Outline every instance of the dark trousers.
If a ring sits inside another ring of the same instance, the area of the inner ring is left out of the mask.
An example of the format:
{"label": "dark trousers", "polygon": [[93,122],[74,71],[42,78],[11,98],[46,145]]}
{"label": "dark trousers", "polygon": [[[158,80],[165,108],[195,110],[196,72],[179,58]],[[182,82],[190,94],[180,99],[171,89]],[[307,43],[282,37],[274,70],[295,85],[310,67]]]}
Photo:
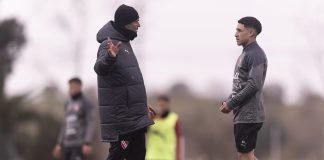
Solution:
{"label": "dark trousers", "polygon": [[81,147],[66,147],[68,148],[64,148],[63,156],[64,160],[84,160],[84,157],[82,153]]}
{"label": "dark trousers", "polygon": [[128,134],[122,135],[119,137],[119,141],[115,142],[111,142],[110,145],[109,154],[107,160],[145,160],[146,151],[145,136],[145,130],[140,130]]}

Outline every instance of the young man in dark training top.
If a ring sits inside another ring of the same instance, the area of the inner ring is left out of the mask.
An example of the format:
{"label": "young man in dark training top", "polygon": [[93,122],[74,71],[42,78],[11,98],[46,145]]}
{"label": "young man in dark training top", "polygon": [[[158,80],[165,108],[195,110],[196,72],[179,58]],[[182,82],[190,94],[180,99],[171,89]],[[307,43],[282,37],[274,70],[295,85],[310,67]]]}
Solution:
{"label": "young man in dark training top", "polygon": [[258,132],[261,128],[265,119],[265,113],[263,103],[262,93],[267,71],[267,59],[265,54],[256,41],[256,38],[262,30],[261,22],[253,17],[243,17],[238,22],[235,35],[238,46],[243,46],[243,51],[237,60],[234,73],[232,93],[227,100],[223,102],[220,111],[226,114],[233,111],[234,115],[234,131],[236,147],[238,152],[238,160],[255,160],[254,150],[256,146]]}

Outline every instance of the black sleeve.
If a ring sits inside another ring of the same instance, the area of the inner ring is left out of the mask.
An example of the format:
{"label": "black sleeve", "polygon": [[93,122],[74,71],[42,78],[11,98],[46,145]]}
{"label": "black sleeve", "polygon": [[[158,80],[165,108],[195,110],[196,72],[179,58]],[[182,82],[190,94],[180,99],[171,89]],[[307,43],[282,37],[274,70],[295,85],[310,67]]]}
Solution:
{"label": "black sleeve", "polygon": [[100,46],[99,48],[96,62],[94,66],[94,69],[97,74],[103,76],[103,75],[107,75],[110,71],[114,65],[116,58],[114,58],[108,55],[108,45],[105,40]]}
{"label": "black sleeve", "polygon": [[[65,119],[65,115],[64,115],[64,118],[60,128],[59,136],[58,137],[57,144],[62,145],[63,143],[65,131],[65,125],[66,127]],[[67,110],[66,109],[67,106],[67,102],[64,106],[64,110]],[[66,111],[64,111],[64,114],[66,113],[65,112]]]}
{"label": "black sleeve", "polygon": [[92,103],[87,100],[84,101],[85,113],[85,119],[86,117],[85,126],[85,136],[84,143],[89,144],[91,143],[94,133],[95,127],[95,109]]}
{"label": "black sleeve", "polygon": [[251,95],[255,94],[256,92],[262,88],[264,82],[265,64],[266,63],[262,58],[253,56],[253,57],[250,56],[246,58],[249,71],[248,80],[246,86],[239,92],[234,96],[233,96],[227,100],[227,105],[228,105],[230,109],[234,109],[234,108],[239,106],[245,101],[251,97]]}
{"label": "black sleeve", "polygon": [[225,102],[229,101],[232,97],[233,94],[231,93],[225,101]]}
{"label": "black sleeve", "polygon": [[65,130],[65,122],[63,122],[63,124],[61,126],[58,138],[57,143],[57,144],[62,145],[63,143],[64,136]]}

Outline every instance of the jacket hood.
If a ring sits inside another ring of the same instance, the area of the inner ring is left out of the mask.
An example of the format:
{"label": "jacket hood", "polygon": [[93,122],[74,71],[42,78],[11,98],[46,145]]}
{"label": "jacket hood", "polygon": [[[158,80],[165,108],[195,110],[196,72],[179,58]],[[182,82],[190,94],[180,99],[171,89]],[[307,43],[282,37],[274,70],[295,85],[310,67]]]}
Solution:
{"label": "jacket hood", "polygon": [[119,40],[119,41],[128,42],[129,40],[129,39],[125,37],[125,36],[120,33],[114,28],[112,23],[115,23],[112,21],[110,21],[106,24],[98,31],[97,36],[97,40],[100,44],[101,43],[106,40],[107,40],[108,36],[109,37],[112,39]]}

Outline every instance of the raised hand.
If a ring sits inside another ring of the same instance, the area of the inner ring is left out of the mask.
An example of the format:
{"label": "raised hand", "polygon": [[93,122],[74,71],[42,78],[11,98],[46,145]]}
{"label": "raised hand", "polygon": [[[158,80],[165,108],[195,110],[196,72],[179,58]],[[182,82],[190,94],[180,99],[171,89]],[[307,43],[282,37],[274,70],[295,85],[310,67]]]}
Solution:
{"label": "raised hand", "polygon": [[112,58],[116,58],[120,48],[121,42],[120,40],[116,45],[112,42],[112,41],[110,37],[108,37],[107,40],[108,48],[108,52],[109,56],[114,57]]}

